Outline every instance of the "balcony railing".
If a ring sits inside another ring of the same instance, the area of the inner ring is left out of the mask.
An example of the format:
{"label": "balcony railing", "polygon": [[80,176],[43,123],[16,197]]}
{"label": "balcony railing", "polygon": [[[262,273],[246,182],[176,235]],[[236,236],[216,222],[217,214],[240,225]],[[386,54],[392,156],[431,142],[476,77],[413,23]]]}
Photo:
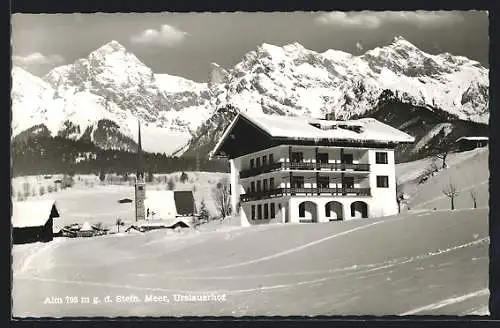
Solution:
{"label": "balcony railing", "polygon": [[240,171],[240,178],[246,178],[257,175],[274,171],[285,170],[320,170],[341,171],[350,170],[364,172],[369,172],[370,168],[370,164],[333,163],[318,163],[296,162],[277,162],[256,168],[252,168],[247,170]]}
{"label": "balcony railing", "polygon": [[246,193],[239,196],[242,202],[252,201],[271,198],[292,195],[321,195],[326,196],[330,195],[335,196],[370,196],[370,188],[344,188],[341,187],[337,188],[279,188],[270,190],[255,192]]}

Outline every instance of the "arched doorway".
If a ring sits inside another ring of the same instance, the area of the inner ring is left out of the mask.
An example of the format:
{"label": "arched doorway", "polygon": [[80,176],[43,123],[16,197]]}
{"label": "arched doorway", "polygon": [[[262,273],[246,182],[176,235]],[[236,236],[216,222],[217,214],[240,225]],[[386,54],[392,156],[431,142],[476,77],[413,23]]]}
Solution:
{"label": "arched doorway", "polygon": [[352,203],[350,207],[351,211],[351,217],[358,218],[367,218],[368,216],[368,206],[365,202],[361,201],[356,201]]}
{"label": "arched doorway", "polygon": [[317,206],[314,202],[308,201],[306,201],[299,204],[299,221],[302,222],[318,222],[318,217]]}
{"label": "arched doorway", "polygon": [[339,202],[335,201],[331,201],[325,204],[325,217],[331,221],[334,220],[343,220],[344,218],[343,209],[343,205]]}

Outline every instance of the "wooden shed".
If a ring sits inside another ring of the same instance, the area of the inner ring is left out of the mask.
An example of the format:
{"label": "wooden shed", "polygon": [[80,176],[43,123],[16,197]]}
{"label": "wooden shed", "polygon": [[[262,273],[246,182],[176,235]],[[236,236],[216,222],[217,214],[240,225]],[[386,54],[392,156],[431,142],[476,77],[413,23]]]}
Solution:
{"label": "wooden shed", "polygon": [[37,242],[47,242],[53,240],[53,219],[59,217],[59,213],[54,200],[42,200],[38,201],[14,201],[12,211],[12,236],[14,244]]}
{"label": "wooden shed", "polygon": [[470,136],[468,137],[462,137],[457,139],[456,142],[457,143],[460,150],[461,151],[473,150],[473,149],[481,147],[484,147],[488,145],[489,138],[488,137],[480,136]]}

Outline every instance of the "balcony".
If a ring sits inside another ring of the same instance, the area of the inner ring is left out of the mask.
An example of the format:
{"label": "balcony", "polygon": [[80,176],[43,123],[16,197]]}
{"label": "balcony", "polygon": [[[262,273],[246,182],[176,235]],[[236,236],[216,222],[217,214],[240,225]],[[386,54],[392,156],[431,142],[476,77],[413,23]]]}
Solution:
{"label": "balcony", "polygon": [[252,201],[271,198],[296,195],[325,196],[371,196],[370,188],[278,188],[275,189],[257,192],[253,192],[247,193],[240,195],[240,200],[243,202]]}
{"label": "balcony", "polygon": [[369,172],[370,168],[370,164],[333,163],[319,163],[297,162],[278,162],[259,167],[246,170],[240,171],[240,178],[246,178],[254,176],[265,173],[282,170],[311,170],[342,171],[349,170],[361,172]]}

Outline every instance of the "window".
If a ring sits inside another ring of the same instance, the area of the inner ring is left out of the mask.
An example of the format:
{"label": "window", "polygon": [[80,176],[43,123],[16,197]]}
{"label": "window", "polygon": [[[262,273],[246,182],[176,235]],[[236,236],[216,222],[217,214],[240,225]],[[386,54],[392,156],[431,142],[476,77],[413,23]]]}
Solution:
{"label": "window", "polygon": [[270,190],[274,190],[275,188],[274,182],[274,178],[270,178],[269,181],[269,186]]}
{"label": "window", "polygon": [[302,162],[303,160],[303,153],[301,152],[292,152],[291,157],[291,162],[295,163]]}
{"label": "window", "polygon": [[388,164],[388,156],[387,152],[376,152],[376,164]]}
{"label": "window", "polygon": [[353,162],[353,154],[343,154],[342,159],[341,157],[341,162],[345,164],[352,164]]}
{"label": "window", "polygon": [[257,192],[261,192],[262,191],[261,186],[261,181],[257,181]]}
{"label": "window", "polygon": [[251,192],[255,192],[255,183],[253,180],[251,183]]}
{"label": "window", "polygon": [[264,179],[263,182],[263,191],[267,191],[268,187],[268,183],[267,179]]}
{"label": "window", "polygon": [[274,158],[273,154],[269,154],[269,162],[270,164],[274,163]]}
{"label": "window", "polygon": [[260,161],[260,157],[256,159],[256,166],[257,168],[261,166],[260,164],[261,162]]}
{"label": "window", "polygon": [[343,187],[346,188],[354,188],[354,177],[344,177],[343,183]]}
{"label": "window", "polygon": [[250,167],[252,170],[255,166],[255,161],[256,160],[252,159],[250,161]]}
{"label": "window", "polygon": [[262,205],[260,204],[257,206],[258,210],[258,220],[262,220]]}
{"label": "window", "polygon": [[275,203],[271,203],[270,206],[270,218],[273,219],[275,218]]}
{"label": "window", "polygon": [[304,202],[300,204],[299,207],[299,217],[303,218],[304,216],[305,218],[305,204]]}
{"label": "window", "polygon": [[292,188],[304,188],[304,177],[302,176],[292,176],[292,180],[291,185]]}
{"label": "window", "polygon": [[265,155],[263,156],[262,157],[262,165],[265,166],[267,165],[267,156]]}
{"label": "window", "polygon": [[316,161],[319,163],[328,163],[328,157],[329,159],[328,153],[318,153],[317,156]]}
{"label": "window", "polygon": [[318,176],[317,187],[318,188],[329,188],[329,177],[327,176]]}
{"label": "window", "polygon": [[269,210],[268,203],[264,204],[264,219],[269,219]]}
{"label": "window", "polygon": [[377,187],[382,188],[388,188],[389,186],[388,180],[388,176],[378,176],[376,177]]}
{"label": "window", "polygon": [[251,219],[254,220],[255,220],[256,216],[255,213],[256,215],[255,210],[255,205],[251,205]]}

